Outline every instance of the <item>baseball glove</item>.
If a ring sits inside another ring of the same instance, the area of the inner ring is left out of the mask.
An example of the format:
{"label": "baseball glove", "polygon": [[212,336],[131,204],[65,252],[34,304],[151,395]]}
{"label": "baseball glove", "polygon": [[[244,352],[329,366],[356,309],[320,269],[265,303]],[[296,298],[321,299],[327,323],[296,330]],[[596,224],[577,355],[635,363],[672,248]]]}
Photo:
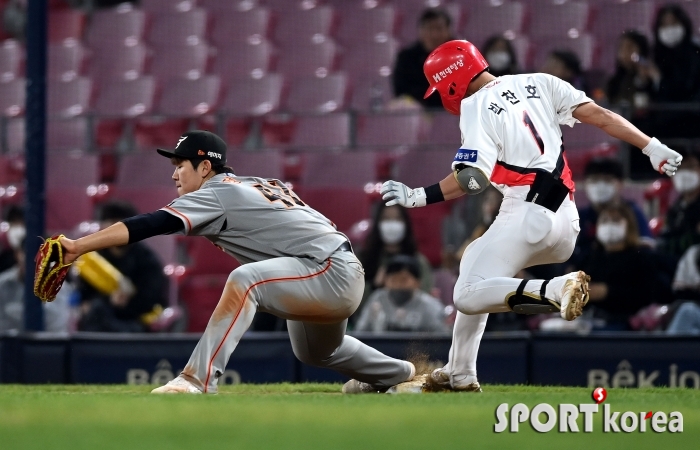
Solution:
{"label": "baseball glove", "polygon": [[54,300],[64,281],[68,273],[70,264],[64,264],[64,249],[58,240],[65,235],[59,235],[47,239],[40,247],[35,258],[36,263],[34,284],[34,294],[44,302],[50,302]]}

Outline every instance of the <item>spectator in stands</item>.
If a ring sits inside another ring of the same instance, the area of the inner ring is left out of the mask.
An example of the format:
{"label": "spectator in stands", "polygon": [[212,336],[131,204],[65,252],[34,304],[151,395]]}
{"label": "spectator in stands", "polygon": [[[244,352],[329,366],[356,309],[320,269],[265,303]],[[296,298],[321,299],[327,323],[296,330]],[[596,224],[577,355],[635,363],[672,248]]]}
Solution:
{"label": "spectator in stands", "polygon": [[590,202],[588,206],[579,209],[580,225],[580,231],[574,253],[570,262],[576,266],[586,260],[596,245],[596,228],[599,212],[607,206],[624,204],[630,208],[634,215],[636,227],[642,240],[653,245],[653,239],[646,216],[638,205],[634,201],[622,198],[623,176],[623,170],[620,161],[609,158],[591,160],[586,166],[584,172],[585,179],[584,186],[585,192]]}
{"label": "spectator in stands", "polygon": [[549,55],[539,72],[546,73],[557,77],[569,83],[577,89],[587,91],[582,75],[583,73],[580,61],[578,57],[574,52],[567,50],[554,50]]}
{"label": "spectator in stands", "polygon": [[365,299],[373,290],[384,286],[386,265],[391,257],[401,254],[415,257],[418,261],[421,268],[420,283],[420,289],[425,292],[430,292],[433,286],[432,268],[426,257],[419,252],[417,246],[410,218],[406,209],[399,206],[385,206],[382,201],[377,206],[372,223],[372,227],[367,237],[360,259],[365,270]]}
{"label": "spectator in stands", "polygon": [[599,212],[596,230],[596,236],[599,243],[580,268],[591,276],[589,305],[594,305],[595,315],[606,321],[606,330],[628,330],[628,319],[642,308],[652,303],[668,303],[672,300],[671,285],[672,270],[663,257],[647,246],[640,245],[635,214],[630,207],[622,202],[604,207]]}
{"label": "spectator in stands", "polygon": [[421,273],[420,265],[415,257],[404,255],[397,255],[387,262],[384,287],[376,290],[370,295],[355,327],[356,331],[367,331],[382,332],[387,331],[440,332],[448,332],[450,328],[446,324],[445,308],[439,300],[431,296],[419,288]]}
{"label": "spectator in stands", "polygon": [[[24,330],[24,289],[25,263],[24,238],[15,249],[16,264],[11,268],[0,274],[0,332],[13,330],[20,331]],[[68,331],[69,319],[69,299],[73,290],[71,283],[64,283],[55,300],[44,304],[44,326],[45,331],[63,332]]]}
{"label": "spectator in stands", "polygon": [[647,107],[661,76],[659,71],[654,62],[650,60],[650,52],[649,43],[646,36],[635,30],[627,30],[619,37],[614,76],[607,82],[607,99],[613,105],[628,105],[638,109]]}
{"label": "spectator in stands", "polygon": [[511,75],[520,73],[516,55],[510,41],[499,35],[495,35],[488,39],[484,45],[482,53],[486,59],[489,65],[489,72],[493,75],[497,77],[505,75]]}
{"label": "spectator in stands", "polygon": [[[660,78],[655,100],[659,102],[695,102],[700,101],[700,46],[693,41],[693,27],[692,22],[685,10],[680,5],[666,5],[659,10],[656,19],[654,29],[656,40],[654,51],[654,59],[660,73]],[[658,113],[654,131],[658,136],[681,137],[695,137],[700,136],[700,130],[696,125],[699,119],[698,113],[674,112]]]}
{"label": "spectator in stands", "polygon": [[401,50],[398,54],[393,72],[393,79],[394,93],[396,97],[407,96],[418,102],[427,108],[443,108],[439,96],[432,96],[422,99],[429,86],[423,71],[423,65],[428,55],[441,44],[452,39],[450,27],[451,23],[450,17],[445,10],[432,8],[424,11],[419,19],[418,28],[418,41],[412,45]]}
{"label": "spectator in stands", "polygon": [[677,199],[667,212],[662,237],[662,249],[677,260],[691,245],[700,244],[700,155],[693,152],[681,152],[684,156],[682,167],[672,179],[674,188],[679,195]]}
{"label": "spectator in stands", "polygon": [[10,205],[5,214],[4,220],[7,224],[7,230],[4,235],[5,239],[0,242],[0,273],[12,267],[16,264],[15,252],[21,244],[25,237],[26,233],[24,218],[24,210],[21,206],[15,205]]}
{"label": "spectator in stands", "polygon": [[[86,282],[80,280],[81,307],[82,315],[77,328],[82,331],[131,332],[147,331],[147,326],[167,304],[167,295],[168,283],[163,271],[163,267],[154,252],[140,242],[126,246],[110,248],[97,252],[127,278],[134,289],[118,289],[109,296],[102,294]],[[125,202],[113,201],[102,206],[100,213],[101,228],[105,228],[121,220],[138,214],[133,206]]]}

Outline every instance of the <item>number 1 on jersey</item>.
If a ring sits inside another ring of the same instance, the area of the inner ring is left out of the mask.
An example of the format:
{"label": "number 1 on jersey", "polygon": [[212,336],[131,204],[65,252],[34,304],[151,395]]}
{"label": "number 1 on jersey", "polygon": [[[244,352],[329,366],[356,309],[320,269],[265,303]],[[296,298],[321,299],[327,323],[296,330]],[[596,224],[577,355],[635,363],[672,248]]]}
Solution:
{"label": "number 1 on jersey", "polygon": [[534,124],[528,114],[527,111],[523,111],[523,120],[524,124],[528,127],[540,150],[541,154],[544,154],[544,144]]}

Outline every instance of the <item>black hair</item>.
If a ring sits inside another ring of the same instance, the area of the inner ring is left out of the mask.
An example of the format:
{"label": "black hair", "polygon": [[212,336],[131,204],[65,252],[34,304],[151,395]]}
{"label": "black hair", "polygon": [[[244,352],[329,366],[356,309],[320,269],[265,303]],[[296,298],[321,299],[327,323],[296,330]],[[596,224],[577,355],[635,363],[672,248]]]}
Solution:
{"label": "black hair", "polygon": [[448,28],[451,26],[451,18],[447,12],[443,9],[439,8],[429,8],[424,10],[420,17],[418,21],[418,25],[421,26],[425,25],[428,22],[437,19],[442,18],[445,22]]}
{"label": "black hair", "polygon": [[24,222],[24,210],[23,206],[19,205],[10,205],[6,210],[4,219],[8,222]]}
{"label": "black hair", "polygon": [[[382,202],[378,202],[372,218],[372,227],[365,241],[360,257],[360,259],[365,270],[365,278],[368,284],[372,285],[381,264],[382,257],[384,253],[384,244],[382,240],[379,228],[379,223],[383,210],[388,207]],[[403,240],[398,243],[399,249],[397,254],[412,255],[417,255],[417,247],[410,218],[406,209],[402,207],[396,207],[401,215],[401,219],[405,224],[405,234]]]}
{"label": "black hair", "polygon": [[400,272],[406,270],[417,279],[420,279],[421,273],[420,265],[417,259],[413,256],[400,254],[395,256],[387,263],[386,270],[387,275]]}
{"label": "black hair", "polygon": [[569,50],[561,49],[563,50],[553,50],[550,55],[558,59],[564,64],[566,68],[572,72],[574,76],[580,76],[582,72],[581,65],[580,61],[577,55],[573,52]]}
{"label": "black hair", "polygon": [[621,163],[617,160],[610,158],[599,158],[589,161],[586,165],[584,171],[584,177],[595,175],[610,175],[619,180],[623,180],[623,168]]}
{"label": "black hair", "polygon": [[656,16],[654,26],[654,32],[657,46],[666,47],[658,41],[658,33],[663,16],[670,13],[681,23],[685,31],[684,37],[682,43],[690,42],[693,36],[693,25],[691,19],[683,7],[677,4],[668,4],[660,8]]}
{"label": "black hair", "polygon": [[[234,173],[233,169],[229,166],[222,164],[214,164],[212,161],[212,170],[215,174],[228,173]],[[198,167],[205,159],[201,158],[194,158],[189,160],[192,165],[195,171]]]}
{"label": "black hair", "polygon": [[649,42],[646,36],[638,31],[633,29],[629,29],[624,31],[620,36],[620,40],[627,39],[631,41],[638,47],[639,51],[639,56],[644,58],[648,58],[650,54],[650,47]]}
{"label": "black hair", "polygon": [[129,202],[118,200],[113,200],[103,204],[99,211],[99,221],[112,221],[116,222],[138,215],[137,209]]}

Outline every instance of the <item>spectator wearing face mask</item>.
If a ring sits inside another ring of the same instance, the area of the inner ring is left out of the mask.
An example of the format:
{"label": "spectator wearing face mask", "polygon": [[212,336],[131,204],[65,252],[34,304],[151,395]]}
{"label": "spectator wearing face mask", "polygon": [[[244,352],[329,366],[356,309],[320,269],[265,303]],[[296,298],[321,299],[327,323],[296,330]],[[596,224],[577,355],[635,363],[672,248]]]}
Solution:
{"label": "spectator wearing face mask", "polygon": [[482,53],[486,59],[489,65],[489,72],[496,77],[507,75],[512,75],[520,73],[515,52],[510,42],[499,34],[488,39],[484,44]]}
{"label": "spectator wearing face mask", "polygon": [[[685,10],[680,5],[666,5],[660,9],[657,15],[654,28],[656,40],[654,51],[654,61],[660,72],[660,78],[657,91],[654,99],[658,102],[695,102],[700,101],[700,46],[693,41],[693,24]],[[674,111],[658,112],[654,132],[660,136],[679,137],[695,137],[700,136],[700,131],[697,126],[699,118],[698,114],[688,111],[678,112]]]}
{"label": "spectator wearing face mask", "polygon": [[420,289],[425,292],[430,292],[433,286],[432,268],[426,257],[419,252],[413,233],[412,225],[406,209],[399,206],[386,206],[381,201],[377,206],[372,223],[372,227],[367,237],[360,256],[361,261],[365,270],[365,299],[373,290],[383,286],[387,262],[394,256],[401,254],[416,257],[420,266]]}
{"label": "spectator wearing face mask", "polygon": [[355,329],[361,331],[385,332],[390,331],[430,332],[448,332],[449,328],[446,323],[445,307],[439,300],[419,289],[419,280],[421,276],[421,268],[415,257],[404,255],[397,255],[389,260],[386,267],[384,287],[376,290],[371,294],[357,322]]}
{"label": "spectator wearing face mask", "polygon": [[606,321],[606,329],[615,330],[624,330],[629,329],[628,319],[642,308],[652,303],[668,303],[672,301],[671,284],[673,270],[663,257],[647,246],[640,245],[635,216],[631,209],[623,203],[603,207],[599,212],[596,230],[596,238],[599,243],[581,267],[585,272],[591,276],[589,305],[593,305],[595,315]]}
{"label": "spectator wearing face mask", "polygon": [[623,170],[620,162],[610,158],[591,160],[586,166],[584,172],[584,189],[590,204],[579,209],[580,225],[581,230],[579,234],[573,256],[570,262],[577,264],[585,260],[596,245],[596,229],[599,212],[607,206],[624,204],[630,208],[634,215],[637,229],[643,242],[653,243],[653,238],[648,224],[648,220],[642,210],[635,202],[622,197],[623,177]]}
{"label": "spectator wearing face mask", "polygon": [[675,176],[671,178],[674,188],[679,195],[677,199],[667,212],[662,235],[662,248],[664,252],[672,256],[677,260],[691,245],[700,244],[700,156],[695,153],[685,153],[682,165]]}
{"label": "spectator wearing face mask", "polygon": [[3,226],[7,228],[4,235],[4,239],[0,240],[0,273],[12,267],[16,264],[16,252],[19,247],[26,236],[26,232],[24,218],[24,211],[22,207],[17,205],[10,205],[5,214]]}

